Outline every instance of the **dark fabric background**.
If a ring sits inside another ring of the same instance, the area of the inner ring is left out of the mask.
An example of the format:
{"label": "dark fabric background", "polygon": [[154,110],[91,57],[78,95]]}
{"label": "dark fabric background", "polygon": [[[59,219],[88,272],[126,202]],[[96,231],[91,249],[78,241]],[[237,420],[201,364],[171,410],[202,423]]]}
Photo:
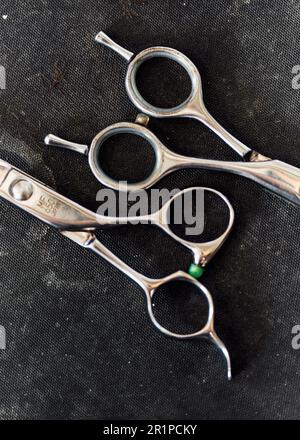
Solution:
{"label": "dark fabric background", "polygon": [[[280,419],[299,418],[300,404],[299,352],[291,348],[292,326],[300,324],[299,235],[300,209],[241,177],[185,169],[167,177],[157,187],[180,188],[204,184],[222,191],[232,202],[236,211],[236,223],[231,237],[207,269],[203,282],[211,291],[216,305],[216,328],[231,350],[234,372],[233,382],[227,383],[223,359],[213,346],[204,342],[190,343],[170,340],[155,331],[149,323],[141,289],[122,274],[100,259],[68,241],[57,232],[1,200],[0,243],[0,322],[7,330],[7,349],[0,352],[0,419],[81,418],[111,418]],[[50,149],[43,146],[43,137],[50,132],[80,142],[88,142],[101,129],[112,123],[135,119],[136,111],[127,97],[124,85],[126,65],[118,56],[94,43],[96,33],[103,30],[134,52],[153,45],[165,45],[179,49],[189,56],[201,70],[205,101],[209,110],[228,130],[249,146],[270,157],[275,157],[299,166],[299,91],[291,89],[292,67],[300,62],[299,43],[300,2],[296,1],[220,0],[141,1],[2,0],[0,7],[0,64],[7,68],[7,90],[1,91],[0,108],[1,125],[0,156],[87,207],[96,210],[95,194],[99,187],[84,158],[74,153]],[[103,242],[132,266],[150,276],[162,276],[189,265],[190,255],[154,228],[144,225],[118,228],[101,233]],[[188,155],[225,159],[236,158],[229,148],[199,123],[186,120],[153,120],[150,127],[172,150]],[[139,165],[151,160],[140,151]],[[127,163],[125,148],[119,155]]]}

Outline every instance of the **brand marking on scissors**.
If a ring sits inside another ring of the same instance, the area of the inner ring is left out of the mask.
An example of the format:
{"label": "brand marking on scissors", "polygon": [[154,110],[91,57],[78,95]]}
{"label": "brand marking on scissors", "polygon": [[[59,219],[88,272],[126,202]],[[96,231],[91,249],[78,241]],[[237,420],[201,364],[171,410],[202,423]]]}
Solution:
{"label": "brand marking on scissors", "polygon": [[56,199],[51,198],[44,195],[41,195],[37,204],[38,207],[43,209],[46,213],[51,215],[54,217],[55,217],[59,208],[60,204]]}

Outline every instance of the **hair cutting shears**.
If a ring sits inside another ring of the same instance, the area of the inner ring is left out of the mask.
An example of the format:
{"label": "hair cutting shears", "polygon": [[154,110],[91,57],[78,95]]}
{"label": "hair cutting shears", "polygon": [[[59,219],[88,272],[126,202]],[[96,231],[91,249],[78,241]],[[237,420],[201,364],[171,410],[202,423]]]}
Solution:
{"label": "hair cutting shears", "polygon": [[[156,154],[156,164],[152,174],[146,179],[138,184],[133,184],[130,189],[134,190],[149,187],[165,175],[174,170],[181,168],[202,168],[234,173],[241,175],[255,181],[276,193],[300,205],[300,169],[278,160],[272,160],[249,148],[226,131],[210,114],[206,108],[203,99],[201,77],[199,71],[190,59],[180,52],[174,49],[166,47],[150,47],[136,55],[116,43],[101,31],[96,37],[96,42],[111,48],[119,54],[129,63],[126,78],[126,89],[130,99],[139,110],[149,116],[160,118],[182,117],[195,119],[203,123],[212,130],[243,158],[245,162],[236,162],[199,159],[178,155],[169,150],[152,134],[148,131],[134,126],[128,127],[127,131],[142,136],[150,142]],[[143,98],[138,89],[136,81],[136,76],[141,64],[153,57],[166,57],[180,64],[189,75],[191,83],[191,92],[187,99],[178,106],[171,108],[160,108],[152,105]],[[115,134],[120,129],[124,131],[125,127],[114,125],[103,131],[93,142],[91,151],[100,148],[103,138]],[[94,166],[93,170],[96,176],[107,185],[115,188],[115,182],[103,174],[99,167]]]}
{"label": "hair cutting shears", "polygon": [[[59,232],[81,246],[91,250],[105,259],[132,279],[143,289],[146,295],[147,307],[150,318],[155,327],[165,335],[179,339],[190,339],[204,337],[213,342],[222,352],[226,360],[228,379],[231,379],[231,367],[229,354],[224,344],[214,331],[214,306],[212,297],[204,285],[186,272],[179,271],[165,277],[157,279],[148,278],[130,267],[105,247],[96,237],[95,232],[97,228],[127,223],[138,218],[123,218],[104,216],[99,215],[81,206],[56,192],[37,180],[0,159],[0,196],[27,212],[59,230]],[[196,332],[185,334],[174,333],[163,326],[157,321],[153,312],[152,300],[158,288],[168,283],[177,280],[193,284],[205,296],[208,306],[208,317],[205,325]],[[234,213],[230,203],[221,193],[204,187],[204,190],[213,192],[222,198],[228,206],[230,217],[227,229],[219,238],[210,242],[200,244],[190,243],[175,236],[167,224],[166,217],[171,201],[164,205],[159,211],[144,218],[159,226],[184,245],[193,251],[197,262],[200,254],[209,260],[223,243],[230,232],[233,223]],[[175,195],[175,198],[181,196],[182,192]]]}

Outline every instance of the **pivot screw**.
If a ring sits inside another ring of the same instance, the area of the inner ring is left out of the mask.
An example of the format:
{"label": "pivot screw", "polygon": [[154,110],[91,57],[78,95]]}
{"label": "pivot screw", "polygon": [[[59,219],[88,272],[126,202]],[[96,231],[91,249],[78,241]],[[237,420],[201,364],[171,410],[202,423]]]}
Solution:
{"label": "pivot screw", "polygon": [[33,186],[30,181],[22,180],[18,180],[14,182],[13,182],[10,187],[10,193],[15,200],[19,201],[23,201],[28,200],[31,196],[33,192]]}

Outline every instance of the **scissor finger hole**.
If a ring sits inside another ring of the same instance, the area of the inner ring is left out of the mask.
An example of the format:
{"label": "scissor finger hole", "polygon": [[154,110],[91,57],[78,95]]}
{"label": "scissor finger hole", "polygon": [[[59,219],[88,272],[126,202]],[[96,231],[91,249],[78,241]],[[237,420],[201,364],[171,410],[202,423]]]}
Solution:
{"label": "scissor finger hole", "polygon": [[[187,104],[192,101],[201,86],[201,81],[199,73],[194,65],[186,56],[174,49],[162,47],[154,47],[145,50],[136,56],[130,64],[127,72],[126,81],[126,86],[129,96],[135,105],[143,112],[156,117],[164,117],[173,116],[180,113]],[[172,71],[171,78],[166,74],[168,70],[165,66],[163,71],[156,66],[162,63],[172,66]],[[180,81],[180,85],[175,86],[173,82],[174,74],[176,79],[176,73]],[[150,69],[150,61],[155,65]],[[154,66],[154,74],[150,75]],[[146,81],[144,82],[144,76],[146,76]]]}
{"label": "scissor finger hole", "polygon": [[203,328],[206,324],[208,319],[209,308],[207,300],[200,290],[193,284],[183,280],[171,281],[159,287],[152,298],[152,309],[155,320],[164,328],[173,333],[185,335],[197,332]]}
{"label": "scissor finger hole", "polygon": [[[158,139],[146,128],[138,124],[126,123],[118,123],[108,127],[100,132],[93,140],[91,146],[89,153],[89,164],[95,176],[100,182],[109,187],[118,190],[130,190],[147,188],[157,180],[163,162],[162,157],[162,148]],[[135,153],[129,156],[130,151]],[[113,155],[118,153],[118,157]]]}
{"label": "scissor finger hole", "polygon": [[144,100],[151,104],[153,106],[164,109],[176,107],[185,101],[189,97],[191,90],[191,83],[190,78],[187,72],[178,62],[160,55],[160,56],[153,57],[140,64],[137,70],[135,80],[137,89]]}
{"label": "scissor finger hole", "polygon": [[117,181],[128,181],[128,183],[134,183],[139,182],[150,176],[155,166],[156,157],[153,149],[149,143],[143,137],[129,133],[119,133],[106,139],[101,145],[97,152],[96,159],[99,166],[103,171],[106,174]]}
{"label": "scissor finger hole", "polygon": [[177,236],[185,240],[192,242],[202,243],[214,240],[221,236],[228,226],[230,219],[230,212],[226,202],[221,198],[219,194],[207,189],[201,188],[187,190],[175,197],[170,204],[167,212],[169,225],[172,232]]}

